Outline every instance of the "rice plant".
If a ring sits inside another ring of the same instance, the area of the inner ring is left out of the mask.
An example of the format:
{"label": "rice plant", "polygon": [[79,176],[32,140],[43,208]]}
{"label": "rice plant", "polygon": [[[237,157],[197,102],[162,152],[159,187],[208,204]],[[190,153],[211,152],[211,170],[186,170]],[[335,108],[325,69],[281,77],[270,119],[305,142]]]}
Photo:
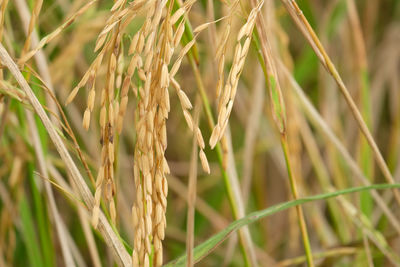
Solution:
{"label": "rice plant", "polygon": [[400,204],[400,90],[400,1],[310,0],[220,0],[89,0],[0,0],[0,266],[358,266],[400,266],[400,226],[398,209]]}

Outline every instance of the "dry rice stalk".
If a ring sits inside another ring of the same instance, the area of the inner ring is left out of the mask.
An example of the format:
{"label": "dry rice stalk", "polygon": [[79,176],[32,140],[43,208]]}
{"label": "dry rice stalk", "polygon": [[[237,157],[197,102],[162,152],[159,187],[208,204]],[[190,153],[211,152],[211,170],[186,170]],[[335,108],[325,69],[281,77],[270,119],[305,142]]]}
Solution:
{"label": "dry rice stalk", "polygon": [[[192,143],[192,150],[190,167],[189,176],[189,181],[187,197],[188,202],[187,223],[186,240],[187,262],[186,266],[190,267],[194,266],[193,257],[194,238],[195,216],[196,191],[197,183],[197,144],[194,136]],[[197,97],[195,112],[194,117],[195,126],[198,126],[200,112],[201,102],[200,97]]]}
{"label": "dry rice stalk", "polygon": [[[372,150],[377,163],[387,181],[392,184],[394,183],[394,179],[369,129],[342,79],[338,71],[331,60],[325,49],[300,8],[294,0],[289,1],[287,0],[281,0],[290,15],[317,55],[321,63],[336,82],[341,93],[345,99],[358,124],[358,127],[365,137],[369,145]],[[393,189],[394,196],[398,204],[400,205],[400,193],[398,189]]]}
{"label": "dry rice stalk", "polygon": [[4,28],[4,24],[5,12],[8,2],[8,0],[3,0],[2,2],[1,0],[0,9],[0,40],[2,40],[3,32]]}
{"label": "dry rice stalk", "polygon": [[[80,195],[90,210],[93,206],[94,201],[90,191],[83,179],[61,139],[61,138],[56,130],[36,97],[19,70],[17,66],[13,61],[3,46],[0,43],[0,56],[1,60],[8,68],[26,94],[36,112],[42,121],[49,135],[66,166],[73,180],[77,185]],[[130,266],[130,262],[127,257],[128,257],[127,252],[107,221],[103,213],[100,212],[99,217],[99,229],[106,241],[113,249],[114,254],[121,265]]]}
{"label": "dry rice stalk", "polygon": [[28,32],[23,49],[21,53],[21,57],[22,57],[26,54],[30,47],[32,33],[40,12],[42,6],[43,0],[37,0],[34,5],[31,18],[29,24]]}

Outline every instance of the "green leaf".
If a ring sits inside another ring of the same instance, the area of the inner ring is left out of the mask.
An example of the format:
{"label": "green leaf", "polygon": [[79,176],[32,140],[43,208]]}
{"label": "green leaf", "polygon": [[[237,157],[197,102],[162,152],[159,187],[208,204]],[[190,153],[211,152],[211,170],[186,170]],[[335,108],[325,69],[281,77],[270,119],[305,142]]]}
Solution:
{"label": "green leaf", "polygon": [[[347,194],[358,192],[373,190],[377,190],[395,188],[400,188],[400,184],[378,184],[367,186],[355,187],[317,195],[299,199],[286,202],[272,206],[266,209],[248,214],[247,216],[233,222],[226,228],[199,245],[194,250],[194,258],[196,263],[208,255],[230,235],[238,230],[242,227],[255,222],[263,218],[298,205],[314,201],[327,199]],[[186,254],[177,259],[163,266],[186,266]]]}
{"label": "green leaf", "polygon": [[25,194],[23,194],[19,205],[19,209],[21,218],[21,227],[22,237],[24,238],[24,242],[26,247],[28,258],[29,266],[38,267],[44,266],[44,262],[38,246],[38,240],[37,236],[35,232],[35,228],[33,218],[31,213],[31,209],[25,196]]}
{"label": "green leaf", "polygon": [[51,223],[47,214],[47,210],[44,201],[43,197],[36,184],[34,180],[33,169],[32,164],[28,164],[29,172],[29,179],[31,186],[33,202],[34,211],[32,219],[35,221],[38,229],[39,241],[40,241],[37,245],[41,250],[43,258],[43,266],[54,266],[54,256],[55,254],[51,236]]}

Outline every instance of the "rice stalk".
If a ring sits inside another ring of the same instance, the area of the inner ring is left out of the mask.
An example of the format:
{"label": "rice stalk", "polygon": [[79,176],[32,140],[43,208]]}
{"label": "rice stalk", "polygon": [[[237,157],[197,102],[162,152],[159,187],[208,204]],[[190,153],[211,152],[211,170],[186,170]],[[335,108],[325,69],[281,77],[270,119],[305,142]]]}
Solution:
{"label": "rice stalk", "polygon": [[43,3],[43,0],[38,0],[37,2],[36,0],[33,8],[32,15],[30,19],[28,31],[24,46],[23,47],[21,54],[21,57],[23,57],[27,52],[31,45],[31,38],[34,28],[35,24],[38,19],[39,14]]}
{"label": "rice stalk", "polygon": [[[297,186],[297,179],[295,174],[292,170],[292,166],[287,139],[286,124],[286,115],[285,106],[282,93],[278,79],[277,72],[275,67],[274,58],[272,57],[271,46],[268,40],[265,26],[262,19],[262,14],[260,13],[255,21],[257,30],[260,40],[261,51],[263,59],[263,69],[270,96],[272,113],[276,127],[279,129],[281,146],[283,151],[285,161],[290,184],[291,191],[294,199],[298,199],[299,197]],[[310,242],[302,207],[297,206],[296,209],[299,227],[302,235],[303,243],[307,258],[308,266],[314,266]],[[256,1],[252,1],[252,6],[256,6]]]}
{"label": "rice stalk", "polygon": [[[242,207],[242,203],[240,191],[237,187],[239,182],[235,181],[235,177],[230,178],[229,175],[233,174],[228,174],[227,169],[228,165],[225,161],[229,160],[225,157],[229,156],[229,153],[224,153],[221,144],[217,143],[215,148],[217,153],[219,165],[220,165],[221,173],[223,177],[226,189],[228,194],[229,202],[231,206],[234,217],[238,219],[244,216],[244,208]],[[206,93],[199,70],[192,56],[188,55],[188,57],[195,75],[197,84],[199,89],[206,115],[208,123],[209,128],[212,129],[214,128],[214,121],[212,111],[209,102],[208,97]],[[244,229],[239,232],[239,238],[245,263],[245,264],[250,265],[250,264],[255,265],[257,264],[253,255],[254,255],[252,241],[248,230]],[[229,169],[231,172],[235,172],[235,168],[232,164]],[[236,182],[232,185],[232,181]]]}
{"label": "rice stalk", "polygon": [[[309,119],[317,128],[319,130],[326,135],[327,139],[333,143],[336,148],[345,159],[347,163],[357,179],[359,179],[362,184],[367,185],[371,184],[362,172],[345,147],[331,129],[322,118],[305,95],[301,88],[297,83],[291,75],[290,77],[288,70],[280,63],[279,65],[283,72],[290,81],[291,87],[299,101],[300,106],[304,110],[305,114]],[[396,232],[400,234],[400,224],[398,220],[391,211],[381,196],[375,191],[371,191],[371,194],[377,204],[387,217],[389,221],[392,225],[396,231]]]}
{"label": "rice stalk", "polygon": [[[43,108],[18,69],[17,65],[12,60],[2,45],[0,45],[0,60],[7,66],[22,88],[31,102],[32,105],[42,121],[51,139],[55,145],[60,155],[65,163],[68,167],[72,178],[73,178],[74,182],[78,184],[78,189],[81,196],[89,208],[93,207],[94,201],[89,189],[83,179],[67,150],[61,140],[61,139],[51,123]],[[99,220],[101,226],[99,229],[103,235],[111,243],[109,243],[113,249],[118,260],[125,266],[131,266],[130,261],[126,251],[115,234],[102,213],[100,213]]]}
{"label": "rice stalk", "polygon": [[[187,197],[188,201],[188,214],[187,225],[186,248],[186,252],[188,256],[187,266],[189,267],[194,266],[193,259],[194,236],[195,222],[195,207],[196,199],[197,191],[196,193],[197,183],[197,153],[198,149],[196,139],[194,135],[193,140],[190,171],[188,189]],[[194,121],[194,125],[196,129],[199,121],[200,110],[201,104],[199,96],[196,103]]]}
{"label": "rice stalk", "polygon": [[[60,214],[56,206],[53,192],[49,182],[45,181],[44,185],[45,185],[46,192],[49,200],[52,216],[53,214],[54,218],[59,239],[60,239],[61,247],[63,253],[64,263],[68,266],[75,266],[69,246],[67,242],[66,235],[66,229],[61,219]],[[28,124],[31,131],[33,141],[33,145],[36,151],[39,161],[39,167],[41,172],[45,178],[48,178],[48,172],[47,170],[43,152],[40,142],[37,128],[34,122],[33,115],[30,111],[26,111],[26,115],[28,119]]]}
{"label": "rice stalk", "polygon": [[[386,180],[390,183],[394,183],[393,177],[386,163],[361,114],[353,100],[347,88],[339,74],[314,31],[305,17],[295,0],[281,0],[290,15],[302,33],[303,33],[317,55],[319,59],[330,75],[333,77],[346,101],[353,115],[356,120],[361,131],[364,135],[373,152],[378,165],[382,172]],[[400,204],[400,193],[394,188],[393,193],[397,202]]]}
{"label": "rice stalk", "polygon": [[[376,266],[397,265],[399,261],[396,251],[400,226],[393,204],[398,184],[370,185],[375,181],[390,181],[399,177],[399,125],[398,61],[399,26],[395,19],[400,13],[400,5],[395,0],[362,2],[352,1],[303,1],[285,0],[278,4],[273,1],[119,0],[110,1],[54,0],[0,0],[0,38],[4,49],[0,49],[0,241],[0,265],[52,266],[55,262],[73,266],[99,265],[140,266],[171,266],[215,265],[273,266],[281,264],[338,265],[348,264]],[[264,107],[260,92],[268,87],[268,104]],[[337,85],[347,101],[341,102]],[[256,77],[258,69],[263,71],[263,79]],[[375,163],[383,174],[376,172]],[[68,105],[61,108],[59,101]],[[273,214],[266,220],[258,220]]]}

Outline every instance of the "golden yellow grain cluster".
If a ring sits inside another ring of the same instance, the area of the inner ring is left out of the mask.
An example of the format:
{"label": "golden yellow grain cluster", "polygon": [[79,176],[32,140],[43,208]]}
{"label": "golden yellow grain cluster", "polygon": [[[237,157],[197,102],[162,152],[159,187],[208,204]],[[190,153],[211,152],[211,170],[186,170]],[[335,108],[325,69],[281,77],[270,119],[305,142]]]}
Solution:
{"label": "golden yellow grain cluster", "polygon": [[[225,58],[224,53],[226,49],[226,43],[230,33],[231,23],[229,22],[226,28],[217,50],[218,70],[219,77],[217,85],[217,97],[219,98],[218,105],[218,120],[212,132],[209,142],[210,145],[213,149],[217,143],[222,137],[228,124],[229,117],[231,113],[238,86],[239,79],[250,47],[251,37],[256,18],[264,1],[260,1],[260,3],[255,7],[251,11],[247,18],[246,22],[239,31],[237,37],[237,43],[235,47],[232,66],[224,87],[223,84],[223,70]],[[242,40],[244,44],[241,44]]]}
{"label": "golden yellow grain cluster", "polygon": [[[172,71],[179,69],[179,63],[188,50],[185,46],[174,65],[170,73],[168,68],[175,49],[178,45],[183,33],[184,21],[183,18],[174,34],[174,25],[190,8],[194,1],[188,1],[170,17],[172,5],[166,6],[166,1],[155,1],[147,15],[145,22],[133,38],[128,52],[133,55],[129,68],[131,73],[136,68],[143,86],[139,85],[137,90],[139,101],[137,111],[137,119],[136,123],[137,141],[135,149],[134,173],[137,198],[132,210],[133,221],[135,232],[135,238],[133,256],[133,266],[148,266],[152,245],[154,249],[154,266],[161,266],[163,261],[162,242],[165,236],[166,219],[165,215],[167,203],[166,199],[168,191],[166,175],[170,171],[164,154],[167,146],[166,123],[170,109],[169,88],[170,82],[176,90],[186,119],[191,130],[193,130],[192,118],[189,111],[192,107],[190,100],[173,77]],[[198,137],[199,146],[204,150],[204,141],[198,126],[195,130]],[[161,16],[165,9],[167,13],[160,24]],[[202,162],[206,162],[205,155],[200,154]]]}
{"label": "golden yellow grain cluster", "polygon": [[[114,171],[114,136],[122,131],[124,118],[128,104],[128,92],[131,87],[138,100],[135,121],[137,136],[134,154],[134,174],[136,197],[132,210],[132,215],[134,234],[134,247],[132,258],[134,266],[148,266],[150,256],[154,247],[154,266],[161,266],[163,261],[162,242],[165,236],[166,221],[165,217],[168,188],[166,175],[170,171],[164,154],[167,147],[166,120],[170,110],[170,98],[168,89],[171,83],[180,101],[184,116],[190,130],[194,132],[200,149],[199,156],[204,170],[209,173],[210,169],[204,150],[205,144],[200,128],[194,125],[191,113],[192,105],[190,100],[174,77],[177,72],[184,57],[188,53],[196,40],[193,40],[183,47],[169,70],[169,66],[175,50],[179,45],[184,32],[187,13],[195,1],[186,1],[176,12],[172,12],[172,4],[167,6],[167,1],[134,1],[124,9],[124,1],[117,1],[111,10],[111,15],[96,41],[95,50],[100,52],[80,82],[68,96],[67,103],[71,102],[80,88],[86,85],[89,91],[87,105],[83,118],[83,127],[88,130],[95,102],[96,80],[101,64],[105,63],[107,67],[105,82],[101,92],[100,109],[100,119],[102,152],[100,166],[96,183],[95,203],[92,219],[93,225],[97,226],[100,208],[101,195],[105,194],[105,199],[109,204],[111,219],[115,222],[116,214],[114,199],[115,190]],[[132,38],[128,49],[129,63],[124,71],[121,35],[128,24],[138,14],[145,15],[144,23]],[[131,80],[135,73],[140,80],[136,83]]]}

